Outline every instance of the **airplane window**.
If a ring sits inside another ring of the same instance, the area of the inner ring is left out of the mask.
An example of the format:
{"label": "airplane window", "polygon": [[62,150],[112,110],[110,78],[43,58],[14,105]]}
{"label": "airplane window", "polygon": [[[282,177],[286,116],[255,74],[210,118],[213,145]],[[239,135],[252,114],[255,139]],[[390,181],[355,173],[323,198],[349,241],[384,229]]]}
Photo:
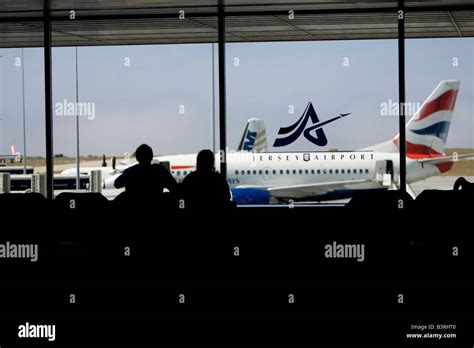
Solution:
{"label": "airplane window", "polygon": [[255,170],[253,170],[253,175],[256,175],[257,173],[257,171]]}
{"label": "airplane window", "polygon": [[280,175],[283,175],[284,173],[284,171],[282,170],[280,170]]}
{"label": "airplane window", "polygon": [[345,174],[345,170],[343,169],[341,169],[341,174]]}
{"label": "airplane window", "polygon": [[177,176],[180,176],[181,174],[181,172],[179,171],[177,171]]}
{"label": "airplane window", "polygon": [[305,173],[306,174],[308,174],[308,170],[306,168]]}
{"label": "airplane window", "polygon": [[290,174],[290,170],[286,170],[286,173],[287,175]]}
{"label": "airplane window", "polygon": [[265,174],[268,175],[269,173],[269,171],[267,170],[265,170]]}
{"label": "airplane window", "polygon": [[258,171],[259,175],[262,175],[262,170],[260,170]]}
{"label": "airplane window", "polygon": [[317,173],[317,174],[321,174],[321,172],[318,168]]}
{"label": "airplane window", "polygon": [[172,171],[172,175],[175,175],[175,171]]}
{"label": "airplane window", "polygon": [[251,171],[249,169],[247,172],[248,175],[251,175]]}
{"label": "airplane window", "polygon": [[359,171],[360,174],[363,174],[363,170],[361,168]]}
{"label": "airplane window", "polygon": [[276,170],[273,170],[272,173],[274,176],[276,174]]}
{"label": "airplane window", "polygon": [[350,174],[351,172],[351,170],[349,169],[347,169],[347,173]]}
{"label": "airplane window", "polygon": [[311,171],[311,174],[315,174],[315,172],[313,168]]}
{"label": "airplane window", "polygon": [[235,172],[235,175],[238,175],[239,173],[239,171],[237,169]]}
{"label": "airplane window", "polygon": [[337,168],[335,171],[335,174],[339,174],[339,170]]}
{"label": "airplane window", "polygon": [[327,170],[325,169],[323,169],[323,174],[327,174]]}
{"label": "airplane window", "polygon": [[293,170],[293,174],[296,174],[296,170]]}
{"label": "airplane window", "polygon": [[183,174],[186,175],[187,175],[188,172],[186,171],[185,170]]}
{"label": "airplane window", "polygon": [[333,170],[331,168],[329,171],[329,174],[332,174],[333,172]]}
{"label": "airplane window", "polygon": [[368,174],[369,174],[369,170],[367,169],[365,169],[365,173]]}
{"label": "airplane window", "polygon": [[299,173],[300,174],[304,173],[303,172],[300,168]]}

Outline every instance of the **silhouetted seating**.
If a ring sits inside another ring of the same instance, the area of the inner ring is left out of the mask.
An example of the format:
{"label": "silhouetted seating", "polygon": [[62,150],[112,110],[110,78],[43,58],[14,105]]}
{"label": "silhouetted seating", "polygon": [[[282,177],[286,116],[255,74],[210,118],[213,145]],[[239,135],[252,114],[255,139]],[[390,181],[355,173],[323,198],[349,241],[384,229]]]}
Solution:
{"label": "silhouetted seating", "polygon": [[408,193],[397,190],[365,190],[358,193],[346,204],[346,208],[353,209],[369,209],[377,211],[398,212],[402,212],[410,209],[413,205],[413,198]]}
{"label": "silhouetted seating", "polygon": [[471,183],[467,181],[464,177],[459,177],[455,182],[453,186],[453,190],[461,190],[465,192],[469,191],[470,192],[474,192],[474,183]]}
{"label": "silhouetted seating", "polygon": [[26,216],[29,214],[40,214],[44,212],[48,207],[48,202],[42,194],[38,193],[25,193],[21,194],[17,193],[6,193],[4,194],[0,194],[0,207],[1,215],[6,216],[10,214]]}
{"label": "silhouetted seating", "polygon": [[105,211],[109,205],[109,201],[103,195],[99,193],[85,192],[63,192],[58,195],[52,202],[54,209],[58,211],[75,213],[74,212],[82,213],[80,212],[94,212],[101,213],[101,211]]}
{"label": "silhouetted seating", "polygon": [[447,211],[453,212],[458,211],[472,211],[474,200],[474,192],[467,190],[425,190],[419,194],[415,201],[416,208],[432,214],[435,213],[444,213]]}
{"label": "silhouetted seating", "polygon": [[[144,195],[137,196],[122,192],[111,202],[111,208],[121,213],[135,213],[144,214],[153,217],[157,214],[162,219],[168,217],[170,213],[174,215],[178,210],[179,202],[176,194],[167,192],[162,194],[157,198],[151,195]],[[147,216],[144,216],[144,220],[146,220]]]}

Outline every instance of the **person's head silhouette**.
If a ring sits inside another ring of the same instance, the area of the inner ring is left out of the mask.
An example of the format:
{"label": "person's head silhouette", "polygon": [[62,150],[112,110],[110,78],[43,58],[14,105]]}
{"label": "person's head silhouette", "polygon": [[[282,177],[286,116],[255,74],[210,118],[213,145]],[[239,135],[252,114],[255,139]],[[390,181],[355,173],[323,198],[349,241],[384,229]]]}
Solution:
{"label": "person's head silhouette", "polygon": [[199,152],[197,156],[197,160],[196,165],[197,171],[204,172],[211,172],[215,170],[214,163],[214,153],[210,150],[206,149]]}
{"label": "person's head silhouette", "polygon": [[135,153],[135,156],[139,164],[150,164],[153,158],[153,151],[151,147],[145,144],[141,144],[137,149]]}

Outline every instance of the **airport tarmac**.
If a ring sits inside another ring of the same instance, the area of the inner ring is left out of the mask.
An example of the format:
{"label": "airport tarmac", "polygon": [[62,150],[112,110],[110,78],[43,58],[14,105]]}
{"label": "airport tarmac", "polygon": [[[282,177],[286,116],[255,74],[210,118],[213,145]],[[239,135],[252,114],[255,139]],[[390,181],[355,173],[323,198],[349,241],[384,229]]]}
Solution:
{"label": "airport tarmac", "polygon": [[[434,176],[424,180],[415,183],[411,185],[413,189],[417,195],[424,190],[428,189],[445,190],[449,190],[453,188],[454,183],[458,177],[456,176]],[[465,179],[470,182],[474,182],[474,176],[464,176]]]}

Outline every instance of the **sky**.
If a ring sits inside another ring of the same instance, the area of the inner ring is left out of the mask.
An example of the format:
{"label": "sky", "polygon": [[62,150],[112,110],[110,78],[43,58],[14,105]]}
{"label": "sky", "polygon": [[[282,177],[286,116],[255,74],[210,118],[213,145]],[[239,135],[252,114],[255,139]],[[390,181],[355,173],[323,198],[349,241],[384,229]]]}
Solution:
{"label": "sky", "polygon": [[[330,149],[355,150],[390,139],[399,132],[397,115],[381,115],[382,104],[398,101],[397,40],[369,40],[362,41],[285,42],[271,43],[236,43],[226,45],[227,95],[227,141],[230,149],[237,148],[248,118],[259,117],[265,121],[270,151],[321,151]],[[194,153],[202,148],[212,148],[212,46],[208,44],[181,45],[80,47],[78,51],[79,101],[94,105],[94,117],[80,116],[80,155],[122,155],[127,152],[132,153],[140,143],[149,143],[157,154]],[[422,103],[442,79],[460,79],[461,85],[447,143],[448,147],[474,148],[474,38],[451,38],[447,39],[414,39],[406,41],[406,86],[407,102]],[[23,127],[21,49],[0,49],[0,154],[9,154],[12,143],[23,154]],[[24,85],[27,155],[45,155],[43,50],[38,48],[24,49]],[[324,121],[341,113],[352,115],[323,127],[329,143],[324,147],[317,147],[303,137],[284,148],[271,147],[279,128],[293,124],[301,115],[308,102],[312,102],[320,120]],[[57,103],[76,102],[75,48],[53,48],[53,107],[57,112]],[[74,156],[76,149],[76,118],[56,113],[54,117],[54,152]],[[218,88],[216,83],[216,116],[218,120]]]}

